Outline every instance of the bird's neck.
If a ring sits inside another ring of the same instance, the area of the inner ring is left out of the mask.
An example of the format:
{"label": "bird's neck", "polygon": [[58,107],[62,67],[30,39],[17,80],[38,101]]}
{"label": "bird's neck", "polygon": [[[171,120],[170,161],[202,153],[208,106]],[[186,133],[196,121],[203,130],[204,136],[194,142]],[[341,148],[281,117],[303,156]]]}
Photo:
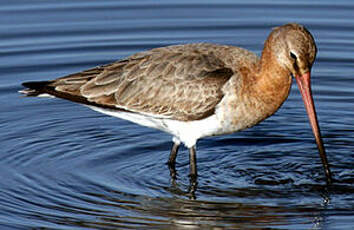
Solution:
{"label": "bird's neck", "polygon": [[288,97],[291,86],[292,81],[289,70],[283,68],[277,61],[275,56],[266,45],[262,53],[261,58],[259,62],[259,67],[256,74],[256,80],[252,91],[257,94],[257,97],[263,102],[265,107],[268,111],[269,115],[273,114],[282,104]]}

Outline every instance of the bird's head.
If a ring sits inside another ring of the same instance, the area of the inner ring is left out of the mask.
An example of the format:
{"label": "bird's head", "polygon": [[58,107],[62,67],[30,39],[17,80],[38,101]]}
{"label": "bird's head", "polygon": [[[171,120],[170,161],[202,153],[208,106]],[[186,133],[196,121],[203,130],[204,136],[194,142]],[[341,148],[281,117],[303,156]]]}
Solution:
{"label": "bird's head", "polygon": [[272,58],[280,68],[292,75],[296,79],[310,122],[316,141],[322,161],[324,167],[328,182],[331,183],[331,176],[324,147],[321,136],[311,90],[311,69],[316,57],[317,49],[314,39],[310,32],[302,25],[291,23],[276,28],[272,31],[267,40],[265,46],[265,50],[272,55]]}

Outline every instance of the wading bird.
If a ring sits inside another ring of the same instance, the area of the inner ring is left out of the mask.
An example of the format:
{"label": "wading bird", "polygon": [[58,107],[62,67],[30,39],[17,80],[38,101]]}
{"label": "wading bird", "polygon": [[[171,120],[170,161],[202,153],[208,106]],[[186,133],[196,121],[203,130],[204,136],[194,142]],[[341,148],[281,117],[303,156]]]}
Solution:
{"label": "wading bird", "polygon": [[47,95],[65,99],[83,104],[96,111],[133,122],[141,125],[158,129],[173,135],[173,145],[168,162],[172,178],[176,178],[175,163],[179,146],[182,142],[189,149],[190,159],[190,176],[191,182],[196,183],[197,174],[196,153],[195,145],[198,139],[205,137],[233,133],[255,125],[275,113],[287,98],[290,90],[293,76],[296,80],[305,105],[322,161],[328,184],[332,181],[330,170],[320,133],[310,85],[310,73],[317,51],[314,39],[308,30],[301,25],[293,23],[275,28],[270,34],[266,41],[260,58],[252,52],[238,47],[203,43],[168,46],[137,53],[129,57],[110,64],[98,67],[49,81],[22,83],[27,89],[20,91],[28,96],[38,96]]}

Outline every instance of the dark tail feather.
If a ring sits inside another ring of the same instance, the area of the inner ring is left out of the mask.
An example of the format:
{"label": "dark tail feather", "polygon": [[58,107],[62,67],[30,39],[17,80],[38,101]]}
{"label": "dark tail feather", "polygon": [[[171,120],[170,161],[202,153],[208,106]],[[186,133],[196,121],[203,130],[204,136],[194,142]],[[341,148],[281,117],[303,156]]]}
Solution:
{"label": "dark tail feather", "polygon": [[25,82],[21,84],[28,89],[20,90],[19,92],[24,94],[27,96],[37,96],[44,93],[47,93],[48,89],[48,85],[53,82],[50,81],[35,81],[31,82]]}
{"label": "dark tail feather", "polygon": [[130,112],[123,109],[120,109],[112,105],[108,105],[96,104],[98,103],[88,101],[88,99],[82,96],[76,92],[63,92],[55,90],[55,86],[53,86],[54,81],[35,81],[31,82],[26,82],[22,83],[22,85],[27,88],[18,92],[26,95],[24,96],[31,96],[35,97],[37,96],[42,97],[40,96],[49,97],[55,97],[64,99],[83,104],[89,105],[93,105],[98,107],[102,107],[111,109],[124,111],[128,112]]}

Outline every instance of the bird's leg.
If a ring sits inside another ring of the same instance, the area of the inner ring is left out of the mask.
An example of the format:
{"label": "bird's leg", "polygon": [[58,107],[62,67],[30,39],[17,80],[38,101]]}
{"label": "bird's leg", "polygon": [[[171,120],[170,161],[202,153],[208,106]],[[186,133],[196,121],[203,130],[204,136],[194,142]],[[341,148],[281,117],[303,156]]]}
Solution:
{"label": "bird's leg", "polygon": [[189,148],[190,165],[190,181],[196,183],[197,179],[197,169],[196,154],[196,150],[194,145],[193,147]]}
{"label": "bird's leg", "polygon": [[171,150],[168,162],[167,163],[168,166],[170,171],[170,175],[173,180],[175,180],[177,175],[175,167],[176,159],[180,143],[174,143]]}
{"label": "bird's leg", "polygon": [[196,150],[194,145],[193,147],[189,148],[190,166],[190,184],[189,193],[191,194],[191,198],[194,199],[195,199],[195,192],[197,188],[197,169],[196,154]]}

